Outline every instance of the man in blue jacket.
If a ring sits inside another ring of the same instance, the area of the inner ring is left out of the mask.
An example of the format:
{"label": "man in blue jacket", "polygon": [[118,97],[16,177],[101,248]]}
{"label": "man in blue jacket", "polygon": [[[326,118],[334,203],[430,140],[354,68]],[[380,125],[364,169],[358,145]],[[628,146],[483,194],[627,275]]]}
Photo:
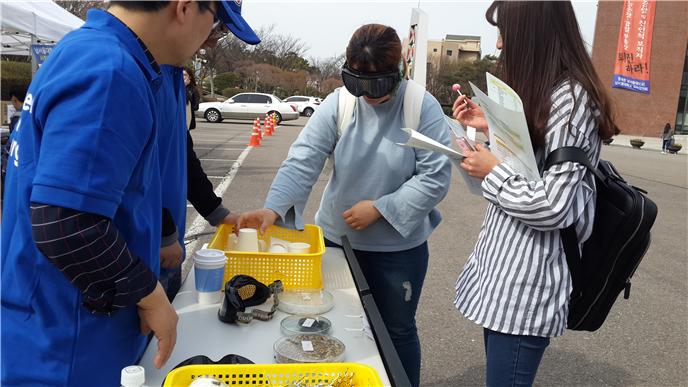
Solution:
{"label": "man in blue jacket", "polygon": [[257,38],[241,17],[237,2],[173,1],[112,2],[108,11],[90,10],[85,25],[62,39],[33,80],[23,105],[21,121],[13,134],[3,210],[1,260],[2,385],[118,385],[120,369],[137,361],[146,345],[146,333],[153,331],[159,341],[155,364],[161,368],[175,346],[177,317],[158,281],[162,199],[158,139],[159,127],[155,94],[161,82],[159,64],[182,65],[206,39],[221,19],[234,32]]}

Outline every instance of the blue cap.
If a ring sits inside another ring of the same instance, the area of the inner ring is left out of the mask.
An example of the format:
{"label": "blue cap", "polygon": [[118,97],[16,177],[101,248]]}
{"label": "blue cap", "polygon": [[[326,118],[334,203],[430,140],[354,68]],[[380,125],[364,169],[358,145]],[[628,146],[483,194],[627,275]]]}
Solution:
{"label": "blue cap", "polygon": [[223,0],[218,3],[222,5],[218,11],[218,16],[227,27],[233,34],[246,43],[254,45],[260,43],[260,39],[244,19],[241,15],[242,0]]}

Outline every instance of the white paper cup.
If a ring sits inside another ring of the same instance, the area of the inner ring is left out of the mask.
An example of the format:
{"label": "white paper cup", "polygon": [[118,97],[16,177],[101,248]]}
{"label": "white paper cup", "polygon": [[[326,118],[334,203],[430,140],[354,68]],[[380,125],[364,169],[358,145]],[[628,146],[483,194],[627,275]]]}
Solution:
{"label": "white paper cup", "polygon": [[289,253],[300,254],[306,254],[310,252],[310,244],[302,242],[293,242],[288,244],[288,251]]}
{"label": "white paper cup", "polygon": [[250,228],[243,228],[239,230],[238,240],[236,250],[244,252],[259,252],[260,245],[258,239],[258,233],[256,229]]}
{"label": "white paper cup", "polygon": [[223,284],[225,267],[227,259],[223,251],[214,249],[202,249],[195,252],[193,256],[194,260],[195,282],[196,289],[199,294],[198,299],[200,304],[206,304],[219,303],[221,300],[221,292]]}
{"label": "white paper cup", "polygon": [[269,252],[274,253],[286,253],[288,252],[288,248],[285,245],[281,244],[274,244],[270,247]]}
{"label": "white paper cup", "polygon": [[225,250],[232,250],[236,251],[238,244],[238,238],[236,234],[232,232],[228,234],[227,243]]}

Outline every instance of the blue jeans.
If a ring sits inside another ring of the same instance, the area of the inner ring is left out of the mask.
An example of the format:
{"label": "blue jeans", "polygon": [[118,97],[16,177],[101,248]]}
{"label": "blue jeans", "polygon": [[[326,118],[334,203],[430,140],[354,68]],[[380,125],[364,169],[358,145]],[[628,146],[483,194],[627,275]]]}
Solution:
{"label": "blue jeans", "polygon": [[672,143],[672,139],[670,137],[669,139],[665,139],[663,140],[662,151],[667,152],[668,152],[668,148],[670,147]]}
{"label": "blue jeans", "polygon": [[[427,241],[417,247],[408,250],[389,252],[377,252],[354,250],[360,266],[370,288],[373,297],[378,308],[408,377],[413,386],[419,386],[420,372],[421,352],[415,319],[415,315],[428,265],[429,252]],[[330,241],[326,240],[326,246],[335,247],[341,247]]]}
{"label": "blue jeans", "polygon": [[486,371],[486,386],[491,387],[516,386],[532,386],[536,373],[545,350],[550,342],[550,338],[531,336],[511,335],[497,332],[484,328],[484,342],[487,362]]}

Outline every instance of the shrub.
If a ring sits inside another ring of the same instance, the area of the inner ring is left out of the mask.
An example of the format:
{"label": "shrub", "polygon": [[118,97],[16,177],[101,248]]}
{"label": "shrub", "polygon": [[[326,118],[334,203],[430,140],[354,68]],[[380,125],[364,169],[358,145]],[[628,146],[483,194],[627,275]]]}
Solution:
{"label": "shrub", "polygon": [[226,72],[218,74],[214,78],[214,86],[216,90],[224,90],[228,88],[232,88],[236,87],[240,84],[241,80],[241,75],[237,73],[233,72]]}
{"label": "shrub", "polygon": [[644,141],[641,139],[635,138],[630,140],[630,143],[633,148],[635,148],[639,149],[644,145]]}
{"label": "shrub", "polygon": [[28,88],[31,81],[31,64],[27,63],[10,61],[0,61],[0,81],[2,86],[1,88],[0,99],[6,101],[10,99],[9,90],[15,87],[24,88]]}

